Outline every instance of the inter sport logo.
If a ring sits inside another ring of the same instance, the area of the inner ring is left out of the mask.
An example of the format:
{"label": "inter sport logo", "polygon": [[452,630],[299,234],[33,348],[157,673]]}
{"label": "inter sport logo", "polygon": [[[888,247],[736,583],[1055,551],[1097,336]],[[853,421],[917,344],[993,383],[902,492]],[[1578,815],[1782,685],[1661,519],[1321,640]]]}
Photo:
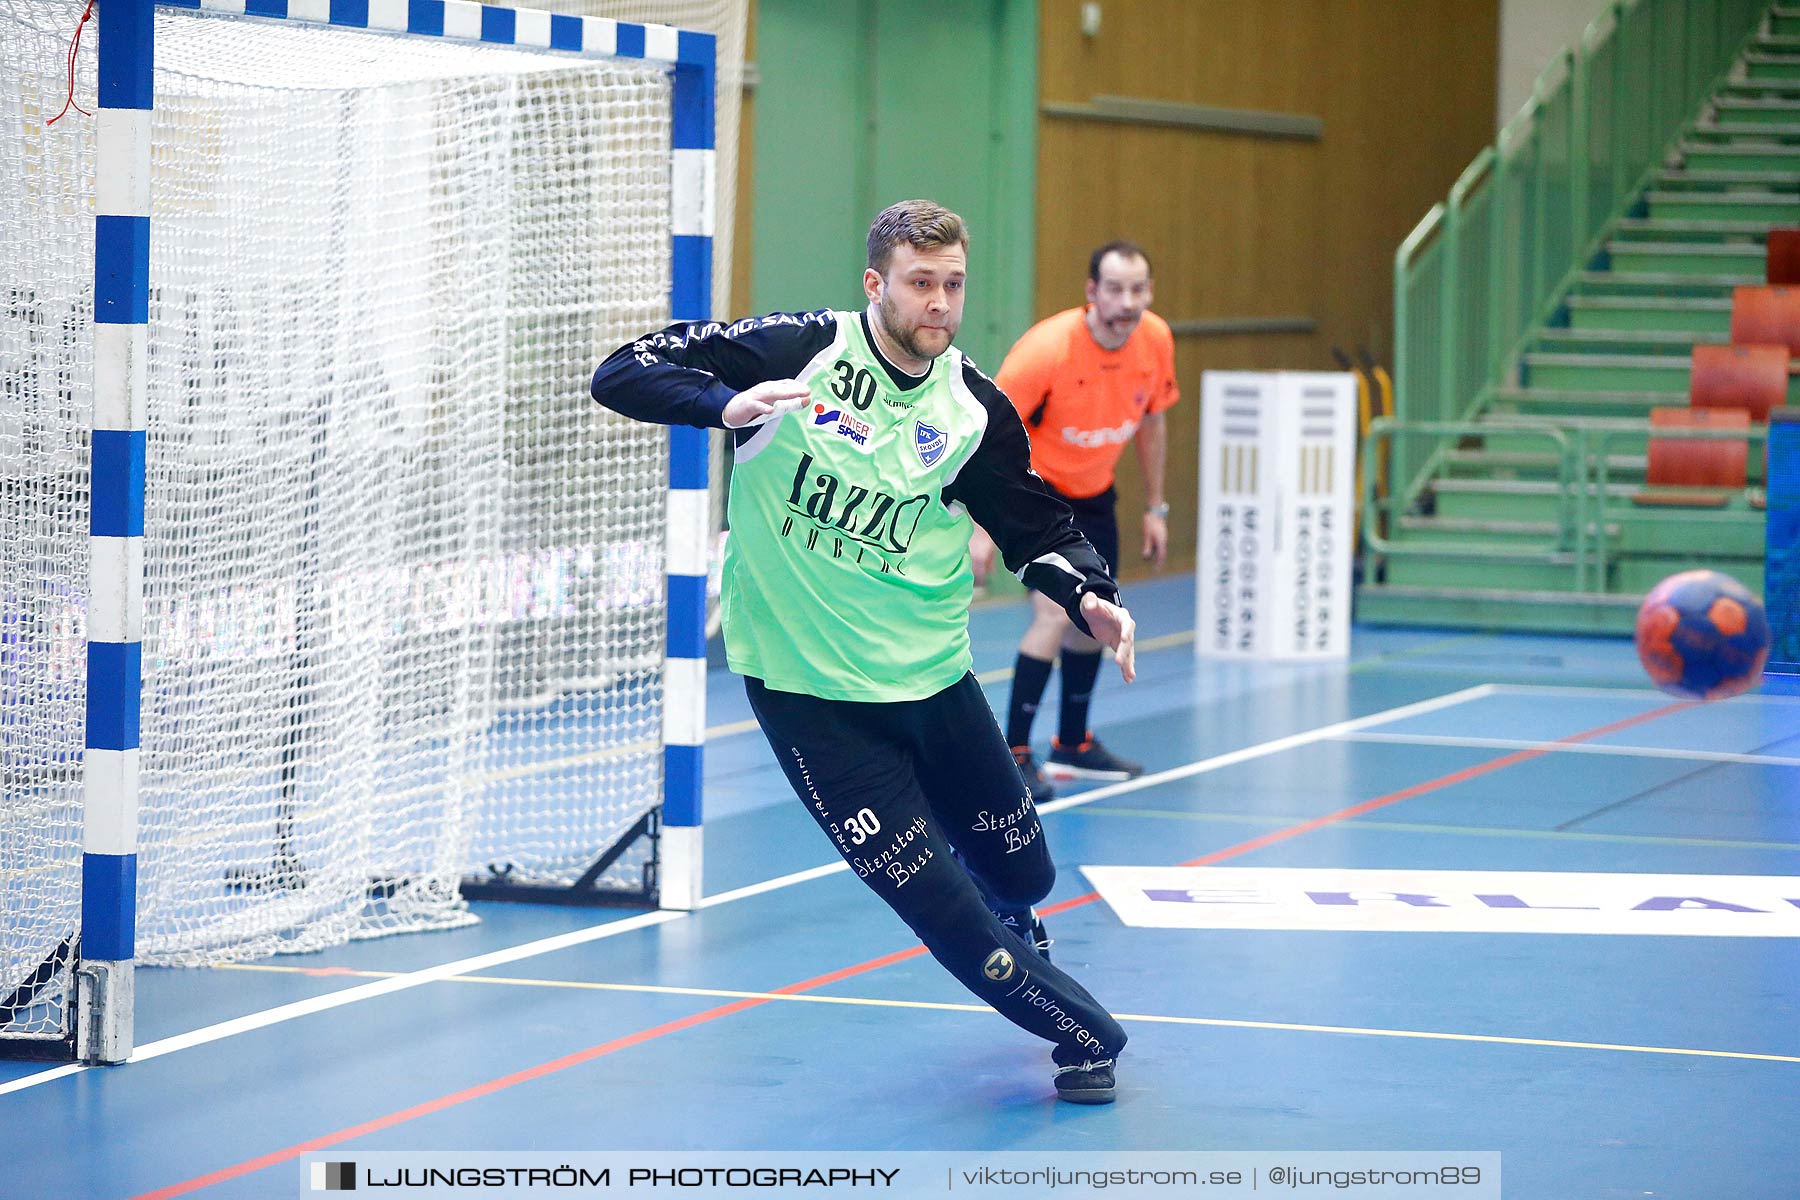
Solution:
{"label": "inter sport logo", "polygon": [[827,409],[823,403],[815,403],[813,425],[828,427],[829,431],[846,440],[865,453],[869,453],[872,425],[839,409]]}

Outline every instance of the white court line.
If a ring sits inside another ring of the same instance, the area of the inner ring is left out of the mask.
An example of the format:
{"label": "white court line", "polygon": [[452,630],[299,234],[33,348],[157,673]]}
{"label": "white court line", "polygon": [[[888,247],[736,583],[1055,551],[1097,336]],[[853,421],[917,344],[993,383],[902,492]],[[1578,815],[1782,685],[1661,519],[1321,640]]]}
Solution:
{"label": "white court line", "polygon": [[[1146,775],[1037,805],[1039,815],[1047,815],[1151,786],[1209,772],[1312,743],[1346,736],[1369,726],[1420,715],[1487,696],[1493,685],[1483,684],[1446,695],[1240,749],[1180,767]],[[841,860],[701,900],[701,909],[849,870],[849,864]]]}
{"label": "white court line", "polygon": [[[686,911],[659,911],[539,940],[265,1010],[140,1046],[126,1062],[136,1063],[357,1002],[391,994],[458,975],[532,957],[686,917]],[[1491,694],[1495,685],[1485,684],[1222,754],[1185,766],[1143,776],[1038,806],[1041,814],[1050,814],[1124,793],[1196,775],[1352,733],[1365,728],[1462,704]],[[703,899],[702,910],[849,870],[849,864],[841,860]],[[0,1084],[0,1096],[91,1069],[87,1064],[68,1064]]]}
{"label": "white court line", "polygon": [[[707,743],[759,729],[757,722],[752,718],[710,727],[706,732]],[[1194,640],[1194,630],[1185,630],[1148,639],[1137,643],[1136,648],[1139,652],[1167,648]],[[1012,679],[1015,667],[1007,666],[976,674],[975,678],[979,684],[986,685]]]}
{"label": "white court line", "polygon": [[1387,710],[1222,754],[1202,761],[1098,788],[1038,806],[1040,814],[1053,813],[1154,785],[1194,776],[1317,742],[1340,738],[1372,726],[1420,715],[1485,697],[1493,692],[1495,685],[1483,684],[1428,700]]}
{"label": "white court line", "polygon": [[1691,749],[1595,743],[1568,743],[1499,738],[1371,732],[1355,732],[1341,736],[1340,740],[1358,742],[1421,745],[1438,745],[1493,749],[1525,749],[1567,753],[1705,761],[1737,764],[1800,767],[1800,757],[1779,756]]}
{"label": "white court line", "polygon": [[[615,922],[558,935],[341,990],[240,1017],[138,1047],[126,1062],[135,1063],[319,1012],[408,989],[453,976],[551,952],[679,919],[688,914],[672,910],[647,913]],[[88,1069],[87,1064],[68,1064],[0,1085],[0,1096]]]}
{"label": "white court line", "polygon": [[6,1083],[0,1083],[0,1096],[4,1094],[80,1073],[88,1069],[87,1064],[75,1063],[56,1067]]}
{"label": "white court line", "polygon": [[704,909],[726,904],[793,885],[824,877],[848,869],[848,864],[841,860],[826,864],[705,898],[700,901],[698,907]]}
{"label": "white court line", "polygon": [[[1632,698],[1666,703],[1675,698],[1652,688],[1615,688],[1592,686],[1573,686],[1510,684],[1497,683],[1490,685],[1496,694],[1544,696]],[[1754,691],[1723,700],[1703,702],[1707,705],[1730,705],[1735,706],[1758,705],[1791,706],[1800,705],[1800,696],[1765,694]],[[1695,702],[1697,708],[1702,706],[1700,702]]]}
{"label": "white court line", "polygon": [[[1800,1064],[1800,1056],[1767,1053],[1664,1046],[1605,1043],[1450,1032],[1361,1027],[1119,1012],[1112,1015],[1120,1022],[1139,1022],[1241,1029],[1466,1042],[1552,1048],[1707,1057]],[[910,1009],[978,1014],[992,1014],[988,1005],[805,993],[780,993],[638,984],[624,984],[479,976],[458,978],[451,982],[489,985],[758,1000],[768,1002]],[[235,969],[254,970],[285,970],[247,965]]]}

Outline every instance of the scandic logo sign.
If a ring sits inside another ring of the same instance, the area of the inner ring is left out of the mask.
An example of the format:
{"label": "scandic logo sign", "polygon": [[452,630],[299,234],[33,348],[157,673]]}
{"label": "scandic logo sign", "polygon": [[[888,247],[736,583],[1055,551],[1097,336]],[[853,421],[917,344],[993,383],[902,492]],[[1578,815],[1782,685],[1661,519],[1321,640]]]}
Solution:
{"label": "scandic logo sign", "polygon": [[311,1190],[316,1191],[329,1191],[356,1190],[356,1164],[352,1162],[316,1162],[311,1164]]}

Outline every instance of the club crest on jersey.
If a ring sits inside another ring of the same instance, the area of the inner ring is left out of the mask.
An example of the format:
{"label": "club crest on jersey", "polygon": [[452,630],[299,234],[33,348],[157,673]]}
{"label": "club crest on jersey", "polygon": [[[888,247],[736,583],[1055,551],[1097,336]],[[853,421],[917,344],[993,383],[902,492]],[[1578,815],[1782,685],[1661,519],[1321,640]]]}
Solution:
{"label": "club crest on jersey", "polygon": [[814,426],[825,427],[831,433],[848,441],[865,454],[870,452],[871,425],[839,409],[829,409],[822,403],[815,403],[813,420]]}
{"label": "club crest on jersey", "polygon": [[915,432],[915,448],[923,465],[928,468],[934,466],[942,456],[948,445],[948,434],[920,420],[914,422]]}

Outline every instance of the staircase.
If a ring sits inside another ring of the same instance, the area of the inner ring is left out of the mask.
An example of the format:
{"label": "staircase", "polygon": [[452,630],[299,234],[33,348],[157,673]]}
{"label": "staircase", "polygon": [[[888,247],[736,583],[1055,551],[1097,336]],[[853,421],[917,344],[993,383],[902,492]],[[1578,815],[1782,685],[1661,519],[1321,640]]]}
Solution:
{"label": "staircase", "polygon": [[[1376,423],[1365,443],[1367,480],[1385,457],[1393,492],[1365,494],[1363,573],[1356,600],[1358,621],[1575,632],[1626,632],[1644,592],[1667,574],[1699,565],[1724,570],[1760,592],[1763,572],[1762,426],[1752,426],[1749,487],[1694,505],[1645,484],[1652,409],[1688,406],[1690,358],[1695,343],[1729,341],[1733,288],[1763,284],[1768,230],[1800,224],[1800,8],[1759,12],[1693,0],[1686,19],[1712,22],[1713,60],[1695,51],[1689,25],[1683,110],[1668,96],[1646,100],[1671,106],[1662,136],[1618,125],[1636,72],[1619,46],[1625,23],[1648,3],[1622,9],[1618,27],[1596,29],[1540,82],[1534,100],[1403,246],[1396,266],[1398,403],[1395,421]],[[1800,403],[1800,384],[1790,375],[1790,403]]]}

